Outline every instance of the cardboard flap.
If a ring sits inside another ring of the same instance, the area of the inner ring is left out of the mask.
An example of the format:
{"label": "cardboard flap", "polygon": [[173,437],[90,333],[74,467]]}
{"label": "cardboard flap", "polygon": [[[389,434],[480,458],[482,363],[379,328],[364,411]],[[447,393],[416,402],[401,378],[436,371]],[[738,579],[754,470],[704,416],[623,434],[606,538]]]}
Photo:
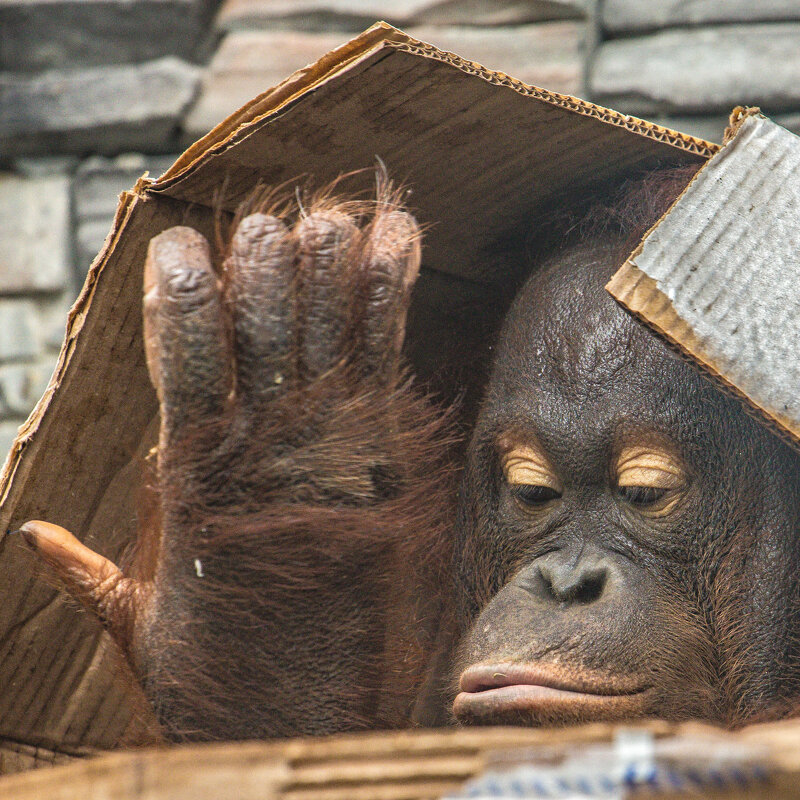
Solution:
{"label": "cardboard flap", "polygon": [[[492,323],[487,290],[525,269],[524,258],[509,259],[504,240],[518,238],[536,225],[537,216],[597,181],[614,180],[649,166],[701,162],[718,150],[716,146],[582,101],[532,87],[420,42],[381,23],[254,100],[189,149],[159,181],[142,181],[123,197],[114,226],[71,313],[64,347],[47,393],[19,434],[0,479],[0,530],[14,529],[28,519],[42,518],[69,528],[101,553],[115,559],[135,535],[137,490],[143,457],[153,442],[158,421],[155,397],[147,377],[141,342],[141,287],[143,262],[149,239],[176,223],[194,226],[214,241],[215,223],[260,186],[311,174],[318,185],[352,169],[368,170],[359,179],[371,186],[376,155],[412,190],[410,204],[425,225],[424,273],[416,288],[409,321],[409,356],[420,374],[444,373],[458,359],[472,380],[486,320]],[[64,752],[110,747],[148,736],[148,719],[137,712],[137,699],[97,622],[67,604],[37,576],[32,556],[9,535],[0,539],[0,580],[4,593],[0,614],[0,752],[8,741]]]}
{"label": "cardboard flap", "polygon": [[[502,245],[565,197],[652,165],[675,165],[705,159],[718,150],[716,146],[577,99],[530,86],[414,39],[382,23],[318,63],[299,72],[240,111],[202,140],[173,168],[149,189],[190,203],[213,203],[231,212],[261,183],[276,185],[310,174],[318,184],[335,179],[340,173],[368,169],[379,156],[393,176],[413,189],[409,203],[428,230],[425,240],[425,267],[481,282],[496,281],[507,268],[507,253]],[[373,179],[369,171],[352,186],[368,190]],[[342,57],[336,69],[329,61],[336,52]],[[469,237],[465,237],[465,218],[469,218]]]}
{"label": "cardboard flap", "polygon": [[609,291],[624,305],[682,349],[701,366],[750,403],[782,435],[795,444],[800,443],[800,256],[800,138],[759,114],[743,114],[730,141],[701,170],[673,206],[609,283]]}

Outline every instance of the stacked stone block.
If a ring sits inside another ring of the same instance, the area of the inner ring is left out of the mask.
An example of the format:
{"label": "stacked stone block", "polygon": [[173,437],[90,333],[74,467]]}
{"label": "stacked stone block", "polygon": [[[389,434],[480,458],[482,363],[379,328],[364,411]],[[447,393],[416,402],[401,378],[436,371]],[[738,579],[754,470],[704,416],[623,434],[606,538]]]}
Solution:
{"label": "stacked stone block", "polygon": [[87,267],[101,245],[113,218],[117,195],[148,168],[165,169],[164,158],[154,155],[128,157],[99,164],[91,154],[116,155],[136,150],[151,154],[176,152],[181,135],[182,120],[198,90],[202,63],[209,55],[214,38],[211,24],[218,0],[0,0],[0,457],[6,453],[17,430],[45,390],[64,336],[68,310],[75,298]]}
{"label": "stacked stone block", "polygon": [[591,99],[635,116],[645,117],[719,143],[730,111],[736,105],[759,105],[763,111],[790,129],[800,133],[800,4],[797,0],[721,1],[699,0],[602,0],[598,8],[600,41],[590,60],[588,88]]}
{"label": "stacked stone block", "polygon": [[19,426],[46,388],[63,336],[68,308],[74,293],[70,246],[70,178],[59,172],[34,174],[0,174],[0,451],[7,452]]}

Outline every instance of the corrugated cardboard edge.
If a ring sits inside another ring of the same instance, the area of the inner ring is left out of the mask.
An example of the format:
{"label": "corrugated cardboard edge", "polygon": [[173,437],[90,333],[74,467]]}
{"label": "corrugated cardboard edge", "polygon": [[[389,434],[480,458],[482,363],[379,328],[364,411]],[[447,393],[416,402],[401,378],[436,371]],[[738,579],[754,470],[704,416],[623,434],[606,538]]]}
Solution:
{"label": "corrugated cardboard edge", "polygon": [[389,47],[446,63],[497,86],[505,86],[518,92],[571,112],[590,117],[671,146],[709,158],[719,150],[720,146],[571,96],[550,91],[524,83],[501,72],[490,70],[480,64],[416,39],[384,22],[378,22],[366,31],[323,57],[316,62],[294,73],[275,87],[261,94],[214,128],[211,132],[188,148],[169,170],[149,187],[155,192],[178,182],[210,155],[224,150],[247,133],[250,127],[256,125],[339,73],[385,47]]}
{"label": "corrugated cardboard edge", "polygon": [[689,324],[679,316],[668,297],[660,290],[656,281],[648,276],[628,260],[615,274],[606,287],[610,294],[641,321],[665,339],[684,356],[711,378],[722,391],[743,401],[746,410],[767,426],[786,443],[796,449],[800,450],[800,427],[789,418],[764,408],[737,387],[724,376]]}
{"label": "corrugated cardboard edge", "polygon": [[[721,390],[743,402],[746,409],[791,447],[800,450],[800,426],[790,418],[775,411],[769,411],[727,379],[713,357],[704,346],[689,323],[678,314],[669,298],[661,291],[656,280],[652,279],[635,265],[635,261],[643,249],[646,238],[665,218],[707,166],[703,165],[666,212],[647,232],[637,247],[605,287],[613,297],[645,324],[664,338],[685,357],[697,366],[715,382]],[[737,106],[731,113],[729,126],[725,134],[725,143],[731,141],[748,117],[760,114],[760,109]]]}
{"label": "corrugated cardboard edge", "polygon": [[46,389],[27,419],[20,428],[0,472],[0,508],[4,504],[28,444],[35,435],[46,412],[51,399],[60,386],[73,354],[77,337],[82,329],[91,305],[98,278],[121,235],[136,205],[141,199],[140,194],[150,182],[145,178],[141,178],[130,192],[122,192],[110,231],[101,250],[90,267],[84,284],[75,302],[68,312],[65,336],[57,362]]}

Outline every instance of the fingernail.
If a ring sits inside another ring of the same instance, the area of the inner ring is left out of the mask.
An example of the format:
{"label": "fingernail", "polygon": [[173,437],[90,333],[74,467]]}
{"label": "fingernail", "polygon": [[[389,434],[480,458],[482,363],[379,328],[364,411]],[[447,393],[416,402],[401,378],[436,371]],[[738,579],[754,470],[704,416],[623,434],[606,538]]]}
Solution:
{"label": "fingernail", "polygon": [[13,530],[9,529],[5,532],[7,536],[11,536],[20,535],[28,546],[32,548],[36,548],[36,537],[29,531],[24,528]]}

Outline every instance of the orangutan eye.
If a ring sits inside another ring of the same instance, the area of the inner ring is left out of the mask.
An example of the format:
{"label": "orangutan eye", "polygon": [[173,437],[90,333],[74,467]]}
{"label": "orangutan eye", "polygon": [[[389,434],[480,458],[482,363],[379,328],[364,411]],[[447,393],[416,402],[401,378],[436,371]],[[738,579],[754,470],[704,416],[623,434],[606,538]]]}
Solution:
{"label": "orangutan eye", "polygon": [[621,498],[626,502],[639,507],[645,507],[653,505],[663,498],[669,490],[665,488],[661,488],[650,486],[621,486],[618,491]]}
{"label": "orangutan eye", "polygon": [[543,506],[561,496],[562,486],[549,461],[543,451],[539,447],[528,445],[508,445],[502,457],[502,465],[504,476],[512,496],[523,509],[534,509]]}
{"label": "orangutan eye", "polygon": [[522,484],[524,485],[513,485],[511,488],[512,495],[523,504],[529,506],[533,506],[542,505],[558,498],[562,495],[553,488],[547,486]]}
{"label": "orangutan eye", "polygon": [[686,484],[686,479],[682,465],[674,454],[667,450],[655,447],[629,446],[621,452],[616,464],[616,474],[617,494],[622,501],[642,511],[659,515],[668,513],[679,497]]}

